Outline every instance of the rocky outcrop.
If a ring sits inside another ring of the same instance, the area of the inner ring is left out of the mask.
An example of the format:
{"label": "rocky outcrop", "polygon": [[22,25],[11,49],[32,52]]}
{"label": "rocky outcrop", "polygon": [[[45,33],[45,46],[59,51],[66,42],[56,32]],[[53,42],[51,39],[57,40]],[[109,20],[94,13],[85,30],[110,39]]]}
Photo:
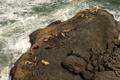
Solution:
{"label": "rocky outcrop", "polygon": [[87,9],[83,11],[81,11],[75,15],[75,16],[68,20],[63,22],[59,21],[54,22],[49,25],[45,28],[43,29],[39,29],[30,34],[30,39],[31,45],[30,49],[19,58],[12,69],[10,73],[12,80],[120,80],[120,42],[118,39],[118,32],[117,28],[118,24],[117,22],[111,14],[104,10],[100,9]]}

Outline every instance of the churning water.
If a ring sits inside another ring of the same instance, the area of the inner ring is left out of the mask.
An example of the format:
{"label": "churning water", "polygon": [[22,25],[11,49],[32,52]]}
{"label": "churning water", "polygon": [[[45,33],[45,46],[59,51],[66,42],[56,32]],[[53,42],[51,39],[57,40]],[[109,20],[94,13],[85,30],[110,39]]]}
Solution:
{"label": "churning water", "polygon": [[39,28],[43,28],[50,23],[56,20],[60,20],[62,21],[66,20],[74,15],[80,10],[92,7],[98,7],[98,6],[108,10],[113,14],[118,21],[120,20],[120,5],[119,7],[120,1],[118,0],[0,0],[0,80],[8,80],[10,79],[9,74],[9,72],[14,63],[21,55],[23,53],[30,47],[29,38],[30,37],[28,37],[31,32]]}

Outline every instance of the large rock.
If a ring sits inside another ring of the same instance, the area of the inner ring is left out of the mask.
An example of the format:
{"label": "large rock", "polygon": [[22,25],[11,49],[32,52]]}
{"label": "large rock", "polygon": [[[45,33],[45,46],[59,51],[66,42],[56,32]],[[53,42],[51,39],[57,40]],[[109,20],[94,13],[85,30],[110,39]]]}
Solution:
{"label": "large rock", "polygon": [[[107,77],[104,77],[104,80],[120,80],[119,74],[120,66],[120,43],[118,39],[118,33],[117,28],[118,24],[117,22],[111,14],[104,10],[98,9],[87,9],[83,11],[81,11],[75,15],[75,16],[68,20],[63,22],[59,21],[56,21],[52,23],[45,28],[43,29],[39,29],[30,34],[30,39],[31,45],[30,49],[19,58],[12,69],[10,73],[12,80],[103,80],[102,75],[100,74],[104,73],[104,76],[107,76]],[[113,73],[106,75],[105,73],[105,71],[110,71]],[[113,79],[111,75],[115,75]],[[112,79],[108,79],[108,77],[111,78]],[[116,73],[117,70],[117,75]]]}

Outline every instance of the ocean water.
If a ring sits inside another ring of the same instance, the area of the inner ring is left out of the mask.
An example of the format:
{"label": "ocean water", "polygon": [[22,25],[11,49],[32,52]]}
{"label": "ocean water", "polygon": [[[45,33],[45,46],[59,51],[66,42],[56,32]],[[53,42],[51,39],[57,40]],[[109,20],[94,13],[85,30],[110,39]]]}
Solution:
{"label": "ocean water", "polygon": [[30,47],[29,38],[30,37],[28,37],[30,33],[39,28],[43,28],[53,21],[58,20],[64,21],[73,16],[79,11],[88,8],[86,9],[94,7],[106,9],[107,10],[114,15],[114,16],[120,23],[120,8],[119,3],[120,5],[120,0],[0,0],[0,80],[10,80],[9,72],[11,68],[12,67],[13,67],[16,60]]}

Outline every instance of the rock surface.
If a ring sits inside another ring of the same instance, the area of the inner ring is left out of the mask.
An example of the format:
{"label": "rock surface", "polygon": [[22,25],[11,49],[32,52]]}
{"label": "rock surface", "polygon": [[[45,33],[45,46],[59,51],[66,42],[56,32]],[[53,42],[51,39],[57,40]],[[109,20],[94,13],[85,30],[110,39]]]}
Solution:
{"label": "rock surface", "polygon": [[100,9],[87,9],[83,11],[81,11],[75,15],[75,16],[68,20],[63,22],[59,21],[56,21],[52,23],[45,28],[43,29],[39,29],[30,34],[30,39],[31,45],[30,49],[19,58],[12,69],[11,69],[10,73],[12,80],[120,80],[120,42],[118,39],[118,29],[117,31],[118,24],[117,22],[111,14],[104,10]]}

